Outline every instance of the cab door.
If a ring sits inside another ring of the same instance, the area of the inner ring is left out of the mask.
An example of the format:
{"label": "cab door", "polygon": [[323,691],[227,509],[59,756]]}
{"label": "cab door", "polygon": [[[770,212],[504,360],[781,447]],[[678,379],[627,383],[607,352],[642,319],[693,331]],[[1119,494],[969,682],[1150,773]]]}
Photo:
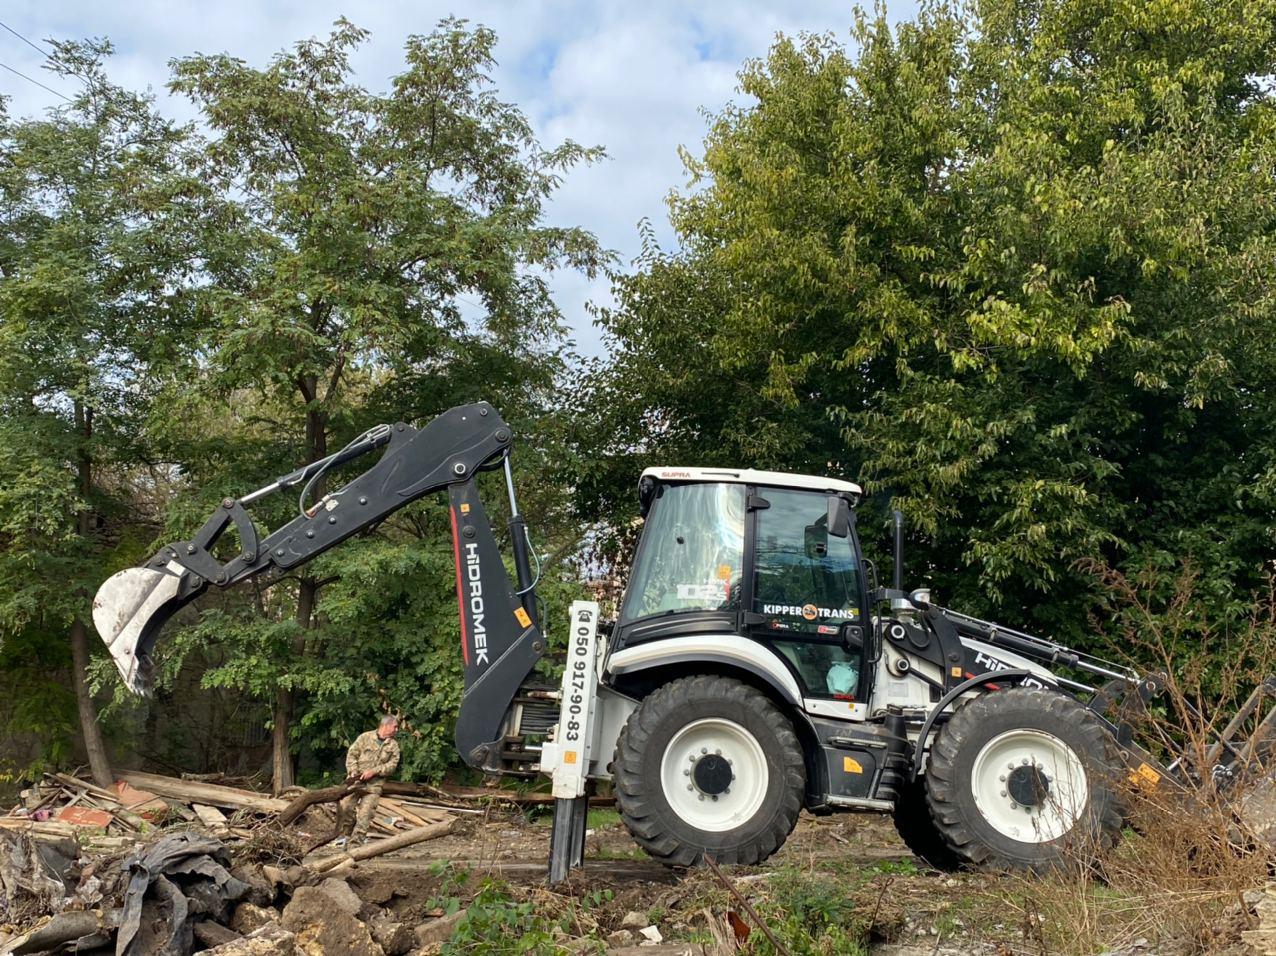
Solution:
{"label": "cab door", "polygon": [[868,668],[865,663],[866,601],[854,528],[842,536],[829,533],[829,495],[825,492],[759,487],[749,500],[751,550],[748,626],[750,636],[767,644],[791,669],[803,689],[808,711],[844,718],[862,715],[869,688]]}

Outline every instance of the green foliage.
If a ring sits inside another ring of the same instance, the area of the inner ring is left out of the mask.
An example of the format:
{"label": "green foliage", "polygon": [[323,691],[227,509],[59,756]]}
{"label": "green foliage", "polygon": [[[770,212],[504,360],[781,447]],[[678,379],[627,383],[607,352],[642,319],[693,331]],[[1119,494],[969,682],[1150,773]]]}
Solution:
{"label": "green foliage", "polygon": [[[867,923],[858,903],[840,881],[791,869],[769,882],[772,891],[760,914],[784,947],[794,954],[867,954]],[[761,933],[756,933],[757,952],[771,953],[776,951]]]}
{"label": "green foliage", "polygon": [[[201,168],[234,210],[217,235],[204,237],[213,285],[203,297],[202,354],[153,426],[185,464],[184,493],[168,512],[167,533],[178,538],[193,531],[224,495],[237,495],[305,462],[317,460],[379,421],[425,421],[452,405],[482,398],[505,410],[520,439],[519,479],[535,479],[555,450],[547,415],[561,368],[561,320],[544,277],[560,267],[593,273],[607,258],[587,232],[542,224],[543,205],[568,169],[602,154],[569,142],[544,149],[517,108],[499,100],[491,88],[493,33],[449,19],[428,35],[408,38],[403,70],[383,96],[355,84],[348,58],[367,34],[342,20],[327,39],[302,42],[258,70],[226,54],[176,60],[171,87],[195,101],[213,132]],[[166,675],[172,681],[192,648],[214,646],[225,657],[203,675],[203,683],[274,701],[274,720],[287,726],[296,750],[315,766],[339,766],[339,752],[382,710],[405,714],[402,773],[407,777],[438,776],[454,758],[450,740],[461,680],[448,522],[440,504],[426,502],[392,518],[265,591],[225,595],[223,608],[177,633]],[[533,526],[553,536],[563,503],[547,496],[523,504]],[[253,506],[260,525],[276,527],[297,514],[297,500],[286,495]],[[544,593],[553,605],[561,567],[547,572]],[[370,458],[329,477],[334,483],[369,466]],[[538,543],[555,551],[565,543],[553,537]],[[488,487],[499,503],[504,489],[496,481]]]}
{"label": "green foliage", "polygon": [[[151,99],[110,84],[101,66],[111,47],[104,42],[57,43],[50,62],[53,72],[82,91],[41,119],[11,119],[0,105],[0,650],[9,665],[0,678],[10,732],[38,734],[45,759],[57,761],[69,755],[71,688],[84,680],[66,652],[67,640],[88,617],[90,597],[136,526],[146,522],[149,448],[143,426],[153,401],[184,343],[194,315],[183,285],[191,273],[192,221],[207,211],[207,195],[190,168],[189,133],[157,115]],[[42,666],[29,666],[33,651]]]}
{"label": "green foliage", "polygon": [[625,526],[636,460],[767,467],[840,475],[865,482],[872,495],[860,524],[872,539],[889,504],[903,508],[913,528],[908,554],[911,583],[931,582],[942,600],[1084,641],[1097,584],[1074,563],[1087,557],[1128,566],[1194,554],[1214,601],[1244,600],[1260,580],[1273,543],[1276,410],[1272,407],[1276,201],[1276,114],[1267,77],[1276,69],[1273,4],[1219,0],[1178,0],[1166,3],[984,0],[964,9],[937,3],[895,28],[880,14],[856,19],[853,53],[827,35],[784,38],[740,73],[742,101],[713,118],[701,154],[686,157],[690,184],[669,200],[680,247],[666,252],[648,238],[638,272],[618,281],[619,307],[601,317],[617,359],[594,378],[580,408],[604,410],[583,446],[612,437],[621,451],[577,484],[579,506]]}

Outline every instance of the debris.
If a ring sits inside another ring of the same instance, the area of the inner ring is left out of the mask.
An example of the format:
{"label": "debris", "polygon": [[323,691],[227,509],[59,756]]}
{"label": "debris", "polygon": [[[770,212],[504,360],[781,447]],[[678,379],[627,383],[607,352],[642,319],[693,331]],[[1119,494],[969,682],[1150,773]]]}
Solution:
{"label": "debris", "polygon": [[135,771],[121,773],[121,778],[132,786],[189,803],[197,803],[224,808],[245,809],[260,813],[275,814],[282,812],[288,805],[286,801],[245,790],[214,784],[183,780]]}
{"label": "debris", "polygon": [[66,806],[57,810],[54,816],[56,820],[78,826],[96,827],[105,830],[115,819],[114,815],[107,811],[87,807],[75,806]]}
{"label": "debris", "polygon": [[659,930],[656,926],[652,925],[640,929],[639,932],[645,939],[653,943],[659,943],[663,942],[663,937]]}
{"label": "debris", "polygon": [[[100,915],[89,912],[78,911],[60,914],[38,929],[6,945],[4,952],[16,956],[32,953],[40,953],[55,949],[67,943],[97,936],[102,933],[104,926]],[[80,947],[77,942],[77,949],[88,947]]]}
{"label": "debris", "polygon": [[193,803],[191,807],[201,823],[209,829],[213,834],[221,836],[226,835],[229,831],[227,817],[217,808],[203,804]]}
{"label": "debris", "polygon": [[193,930],[195,939],[210,948],[236,941],[242,938],[242,934],[210,920],[205,920],[194,923]]}
{"label": "debris", "polygon": [[349,860],[359,861],[375,857],[386,853],[445,835],[450,831],[455,821],[451,819],[428,826],[416,829],[373,843],[364,845],[332,858],[318,863],[314,868],[320,872],[330,870]]}
{"label": "debris", "polygon": [[207,956],[280,956],[292,956],[296,951],[294,934],[275,923],[270,923],[251,934],[235,941],[223,944],[207,951]]}
{"label": "debris", "polygon": [[462,909],[453,913],[417,926],[414,931],[417,946],[424,950],[440,946],[451,938],[456,929],[467,913],[467,909]]}
{"label": "debris", "polygon": [[251,902],[241,902],[235,907],[230,924],[231,929],[242,935],[248,935],[266,925],[278,922],[280,918],[280,914],[277,910],[257,905]]}
{"label": "debris", "polygon": [[382,948],[387,956],[402,956],[411,950],[417,941],[411,929],[383,910],[378,910],[367,922],[373,938]]}
{"label": "debris", "polygon": [[120,956],[147,950],[146,940],[138,938],[143,929],[143,910],[150,909],[153,918],[147,920],[147,927],[163,924],[167,935],[165,945],[174,952],[190,952],[193,940],[192,922],[195,915],[208,915],[222,923],[226,920],[228,904],[246,895],[250,887],[230,875],[228,854],[220,841],[191,832],[181,832],[163,837],[125,863],[128,880],[121,916],[116,952]]}
{"label": "debris", "polygon": [[357,916],[363,907],[363,903],[347,883],[342,880],[331,878],[327,878],[314,889],[327,895],[331,905],[352,916]]}
{"label": "debris", "polygon": [[283,913],[282,926],[296,935],[295,948],[308,956],[323,956],[327,954],[344,954],[348,956],[383,956],[383,950],[372,938],[368,927],[352,915],[334,905],[332,896],[319,887],[299,887]]}

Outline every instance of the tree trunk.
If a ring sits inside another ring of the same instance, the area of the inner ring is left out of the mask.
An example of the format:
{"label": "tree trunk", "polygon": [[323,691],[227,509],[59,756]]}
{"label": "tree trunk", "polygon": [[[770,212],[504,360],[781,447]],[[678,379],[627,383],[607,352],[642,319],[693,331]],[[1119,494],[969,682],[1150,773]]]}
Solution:
{"label": "tree trunk", "polygon": [[[87,629],[78,615],[72,622],[70,637],[72,656],[72,682],[75,693],[83,740],[94,782],[101,787],[108,787],[114,779],[88,682],[87,672],[90,655]],[[77,531],[81,539],[87,541],[91,530],[88,503],[92,488],[92,464],[89,449],[93,426],[92,411],[77,401],[74,405],[75,424],[82,440],[78,452],[77,471],[79,491],[83,505],[76,514]]]}
{"label": "tree trunk", "polygon": [[76,618],[71,626],[72,675],[84,744],[94,782],[101,787],[109,787],[114,779],[87,679],[87,669],[89,658],[89,646],[87,630],[80,619]]}
{"label": "tree trunk", "polygon": [[[294,765],[290,747],[289,730],[295,703],[295,696],[291,688],[279,687],[276,691],[274,707],[274,727],[272,736],[273,752],[273,791],[276,795],[295,784]],[[313,616],[318,590],[316,579],[308,576],[300,579],[296,616],[301,632],[291,646],[292,660],[298,660],[306,653],[305,634],[313,625]]]}
{"label": "tree trunk", "polygon": [[[289,730],[296,701],[294,692],[289,688],[279,687],[276,691],[273,709],[272,756],[272,789],[276,795],[295,784],[294,765],[290,747]],[[306,415],[306,442],[305,465],[327,456],[326,414],[316,405],[318,383],[317,377],[312,375],[300,379],[297,384],[302,397],[308,404]],[[306,653],[305,632],[313,627],[316,602],[319,586],[315,578],[307,576],[300,578],[296,615],[300,631],[291,648],[292,660],[300,660]],[[312,503],[322,497],[326,483],[321,475],[314,485]]]}

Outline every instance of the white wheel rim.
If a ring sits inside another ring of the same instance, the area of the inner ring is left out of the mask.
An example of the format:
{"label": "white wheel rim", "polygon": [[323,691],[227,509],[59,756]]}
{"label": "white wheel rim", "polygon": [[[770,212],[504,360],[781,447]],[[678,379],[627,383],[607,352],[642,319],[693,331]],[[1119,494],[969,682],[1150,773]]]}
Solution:
{"label": "white wheel rim", "polygon": [[[984,745],[974,759],[971,784],[975,802],[985,820],[1000,833],[1020,842],[1039,844],[1059,839],[1069,832],[1084,812],[1089,795],[1088,781],[1081,761],[1070,747],[1056,736],[1040,730],[1020,729],[1000,734]],[[1043,779],[1046,785],[1043,795],[1039,781]]]}
{"label": "white wheel rim", "polygon": [[[661,762],[661,784],[667,802],[679,817],[695,828],[711,832],[728,831],[746,823],[761,808],[767,791],[769,773],[765,752],[753,734],[733,721],[722,718],[706,718],[688,724],[677,732],[667,746]],[[713,785],[703,790],[698,781],[697,768],[707,757],[711,766],[721,767],[720,759],[727,761],[731,778],[725,791],[715,793]]]}

